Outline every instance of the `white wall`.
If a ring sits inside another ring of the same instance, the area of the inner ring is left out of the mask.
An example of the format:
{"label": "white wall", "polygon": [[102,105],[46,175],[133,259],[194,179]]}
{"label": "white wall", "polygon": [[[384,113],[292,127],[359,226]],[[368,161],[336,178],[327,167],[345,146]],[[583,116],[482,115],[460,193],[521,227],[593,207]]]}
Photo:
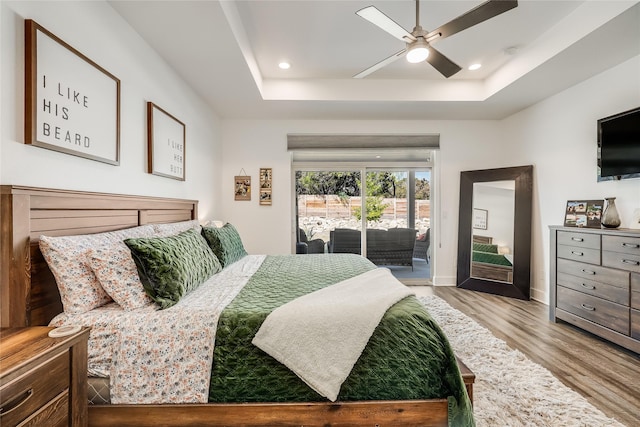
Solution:
{"label": "white wall", "polygon": [[[106,2],[13,2],[1,1],[1,31],[0,35],[2,63],[0,74],[2,99],[0,122],[0,183],[6,184],[183,198],[199,199],[199,216],[204,219],[217,217],[219,185],[221,158],[220,124],[215,114]],[[117,77],[121,82],[120,166],[115,166],[62,153],[24,144],[24,19],[32,19]],[[186,182],[147,174],[146,101],[152,101],[186,124]]]}
{"label": "white wall", "polygon": [[533,238],[532,270],[534,278],[532,296],[547,302],[549,282],[549,225],[563,225],[566,200],[603,199],[607,197],[616,197],[616,204],[622,220],[622,227],[629,227],[633,211],[640,208],[640,179],[604,182],[598,183],[596,176],[597,144],[596,125],[597,119],[640,106],[640,57],[636,57],[541,102],[506,119],[502,125],[504,139],[518,145],[520,150],[515,158],[534,165],[534,205],[532,234]]}

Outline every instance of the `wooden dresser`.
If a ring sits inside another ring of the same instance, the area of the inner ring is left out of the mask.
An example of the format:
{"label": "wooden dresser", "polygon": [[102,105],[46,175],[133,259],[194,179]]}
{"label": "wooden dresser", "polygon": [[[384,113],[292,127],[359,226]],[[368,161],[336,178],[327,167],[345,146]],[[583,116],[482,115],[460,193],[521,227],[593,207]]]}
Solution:
{"label": "wooden dresser", "polygon": [[640,354],[640,231],[627,229],[593,229],[562,227],[551,227],[550,304],[550,319],[554,321],[560,319]]}
{"label": "wooden dresser", "polygon": [[86,328],[77,333],[59,338],[50,338],[47,333],[54,328],[44,327],[27,327],[0,329],[0,408],[0,423],[1,427],[20,426],[71,426],[75,427],[86,426],[88,420],[87,397],[87,342],[90,330]]}

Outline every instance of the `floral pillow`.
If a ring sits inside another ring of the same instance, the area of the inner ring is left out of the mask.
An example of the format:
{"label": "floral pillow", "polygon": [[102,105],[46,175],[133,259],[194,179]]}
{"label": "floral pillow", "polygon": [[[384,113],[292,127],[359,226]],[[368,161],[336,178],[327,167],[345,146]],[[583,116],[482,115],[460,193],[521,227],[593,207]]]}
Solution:
{"label": "floral pillow", "polygon": [[39,245],[44,258],[56,279],[65,313],[74,314],[83,313],[103,305],[113,300],[102,287],[90,266],[88,256],[89,250],[112,243],[122,242],[125,238],[152,236],[155,231],[151,225],[150,225],[104,233],[59,237],[41,236]]}
{"label": "floral pillow", "polygon": [[174,236],[126,239],[124,242],[130,249],[142,283],[147,294],[164,309],[175,305],[183,297],[196,288],[214,274],[222,269],[220,263],[204,239],[196,229],[191,229]]}
{"label": "floral pillow", "polygon": [[201,230],[201,226],[198,220],[188,220],[190,221],[185,221],[173,223],[153,224],[153,226],[157,236],[161,237],[164,236],[169,236],[176,235],[183,232],[193,228],[198,232],[202,231]]}
{"label": "floral pillow", "polygon": [[126,311],[134,310],[148,305],[154,302],[146,293],[139,277],[137,268],[133,259],[129,248],[122,242],[119,243],[89,250],[88,257],[90,266],[101,285],[108,295]]}

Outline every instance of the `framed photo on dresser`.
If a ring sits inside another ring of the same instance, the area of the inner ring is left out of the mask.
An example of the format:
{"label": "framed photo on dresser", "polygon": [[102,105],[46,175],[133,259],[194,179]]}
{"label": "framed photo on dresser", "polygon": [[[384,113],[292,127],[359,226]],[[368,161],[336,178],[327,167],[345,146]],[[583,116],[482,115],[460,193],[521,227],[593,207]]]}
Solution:
{"label": "framed photo on dresser", "polygon": [[601,228],[601,220],[604,203],[604,200],[571,200],[567,202],[565,213],[564,226],[567,227],[594,228]]}

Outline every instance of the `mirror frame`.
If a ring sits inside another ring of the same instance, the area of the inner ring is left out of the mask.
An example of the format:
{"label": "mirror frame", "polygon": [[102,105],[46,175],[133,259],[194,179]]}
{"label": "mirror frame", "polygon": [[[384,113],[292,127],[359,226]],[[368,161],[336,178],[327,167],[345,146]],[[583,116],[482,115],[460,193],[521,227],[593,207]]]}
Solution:
{"label": "mirror frame", "polygon": [[[532,199],[533,165],[460,172],[460,191],[457,274],[456,286],[460,288],[479,291],[526,300],[530,299],[531,228],[532,210]],[[515,180],[514,246],[513,271],[513,283],[499,282],[471,277],[472,220],[473,200],[473,184],[479,182],[505,181],[506,180]]]}

